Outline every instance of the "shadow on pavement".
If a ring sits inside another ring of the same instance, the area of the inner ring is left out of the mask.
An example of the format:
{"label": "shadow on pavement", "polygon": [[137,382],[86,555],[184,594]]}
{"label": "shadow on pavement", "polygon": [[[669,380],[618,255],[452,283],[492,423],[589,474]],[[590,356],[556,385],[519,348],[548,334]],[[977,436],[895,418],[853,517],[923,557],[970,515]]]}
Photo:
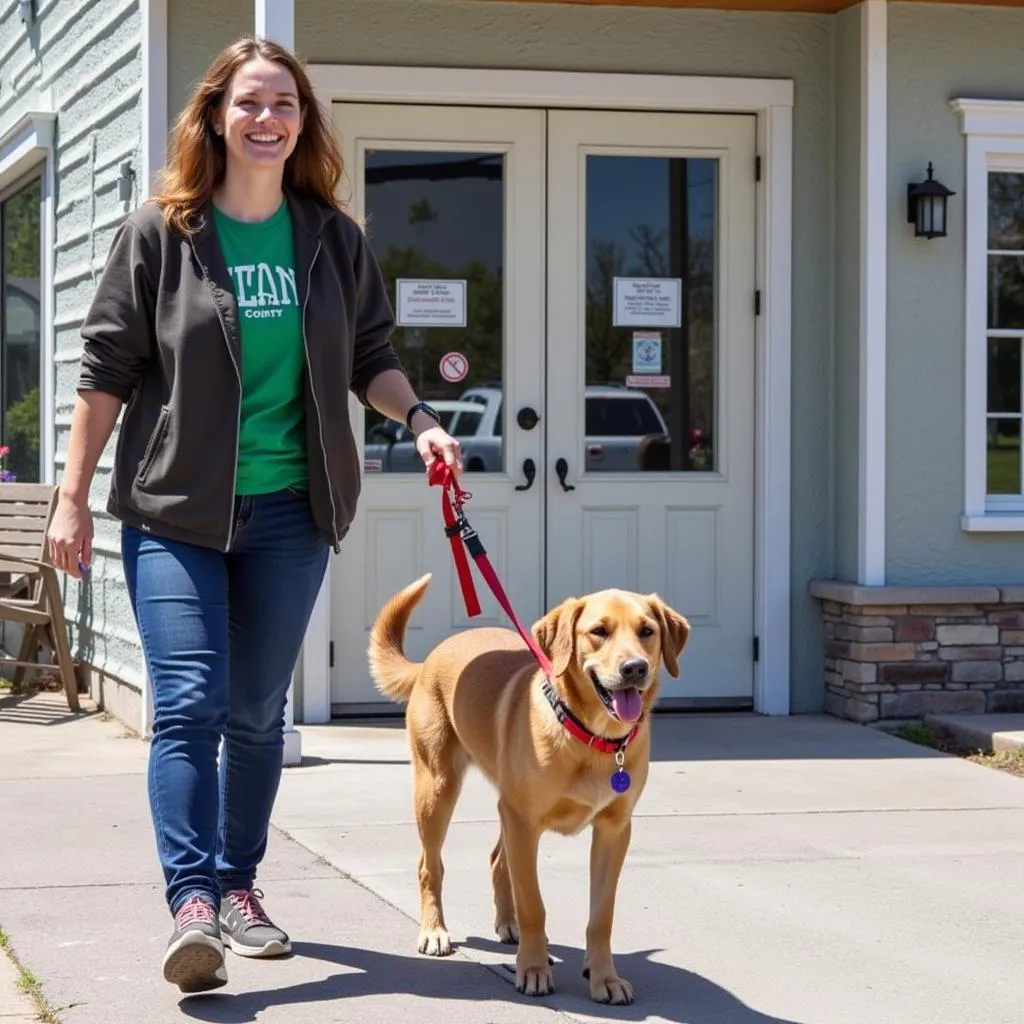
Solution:
{"label": "shadow on pavement", "polygon": [[[563,962],[555,966],[556,994],[536,1001],[515,992],[512,973],[454,956],[443,960],[316,943],[294,943],[294,956],[317,959],[346,969],[320,980],[287,987],[248,991],[232,995],[218,993],[182,999],[178,1006],[186,1016],[213,1024],[251,1024],[269,1007],[346,1000],[369,996],[408,994],[446,1004],[454,1014],[459,1001],[504,999],[564,1013],[578,1013],[609,1020],[642,1021],[654,1017],[678,1024],[802,1024],[759,1012],[708,979],[687,970],[654,961],[655,950],[616,955],[616,967],[633,983],[637,1001],[631,1006],[604,1006],[591,1001],[581,972],[582,950],[552,945],[551,954]],[[512,953],[508,946],[472,936],[461,946],[483,951]]]}
{"label": "shadow on pavement", "polygon": [[65,724],[99,716],[102,712],[85,709],[77,713],[69,710],[63,693],[37,693],[32,690],[25,693],[0,692],[0,724],[51,726]]}

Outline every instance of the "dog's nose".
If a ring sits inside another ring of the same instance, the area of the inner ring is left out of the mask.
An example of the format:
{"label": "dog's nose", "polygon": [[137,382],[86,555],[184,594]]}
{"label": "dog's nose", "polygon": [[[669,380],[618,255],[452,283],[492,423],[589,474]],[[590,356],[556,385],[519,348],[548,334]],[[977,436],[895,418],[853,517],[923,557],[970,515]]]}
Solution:
{"label": "dog's nose", "polygon": [[625,660],[620,666],[620,677],[623,683],[634,686],[641,684],[646,678],[648,670],[648,664],[644,659],[638,658]]}

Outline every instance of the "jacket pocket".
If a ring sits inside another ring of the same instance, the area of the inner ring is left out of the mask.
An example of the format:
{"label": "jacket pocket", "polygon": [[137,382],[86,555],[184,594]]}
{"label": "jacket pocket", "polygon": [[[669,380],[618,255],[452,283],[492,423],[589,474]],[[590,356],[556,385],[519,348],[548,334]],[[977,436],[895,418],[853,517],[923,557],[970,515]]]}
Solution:
{"label": "jacket pocket", "polygon": [[170,409],[168,405],[162,405],[156,424],[145,450],[136,477],[136,484],[144,483],[160,451],[166,437],[169,423]]}

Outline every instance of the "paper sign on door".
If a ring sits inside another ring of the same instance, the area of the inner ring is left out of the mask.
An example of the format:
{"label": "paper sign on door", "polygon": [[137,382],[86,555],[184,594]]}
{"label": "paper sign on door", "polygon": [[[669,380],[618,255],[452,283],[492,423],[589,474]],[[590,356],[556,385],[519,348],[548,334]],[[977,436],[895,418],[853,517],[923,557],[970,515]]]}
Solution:
{"label": "paper sign on door", "polygon": [[635,278],[615,277],[613,283],[614,294],[613,327],[654,327],[677,328],[681,326],[681,279],[661,278]]}

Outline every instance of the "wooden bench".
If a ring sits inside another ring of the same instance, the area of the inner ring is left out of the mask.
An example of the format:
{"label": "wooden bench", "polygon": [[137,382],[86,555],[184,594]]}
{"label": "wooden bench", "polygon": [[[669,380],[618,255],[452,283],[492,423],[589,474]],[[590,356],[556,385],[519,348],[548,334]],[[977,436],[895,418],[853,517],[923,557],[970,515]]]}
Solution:
{"label": "wooden bench", "polygon": [[0,483],[0,621],[16,622],[26,627],[18,658],[0,657],[0,664],[16,665],[13,681],[16,687],[20,685],[27,669],[45,670],[51,668],[38,662],[39,648],[44,642],[51,646],[70,710],[80,711],[77,681],[70,649],[68,633],[56,569],[49,560],[46,532],[55,508],[58,494],[56,485],[23,483]]}

